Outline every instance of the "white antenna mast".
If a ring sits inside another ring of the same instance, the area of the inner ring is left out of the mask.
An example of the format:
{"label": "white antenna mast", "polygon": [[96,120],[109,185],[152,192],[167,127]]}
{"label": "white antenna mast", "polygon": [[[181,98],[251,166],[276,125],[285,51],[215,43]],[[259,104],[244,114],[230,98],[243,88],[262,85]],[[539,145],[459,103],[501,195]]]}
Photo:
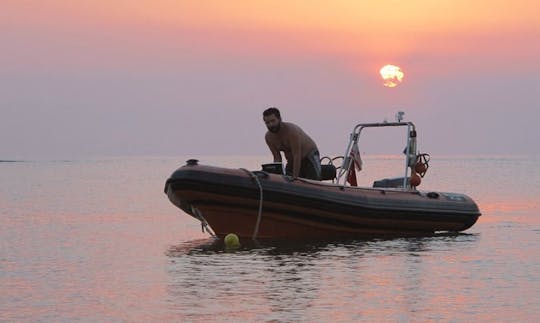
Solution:
{"label": "white antenna mast", "polygon": [[395,118],[398,123],[402,121],[403,119],[403,115],[404,117],[405,112],[401,111],[398,111],[395,116]]}

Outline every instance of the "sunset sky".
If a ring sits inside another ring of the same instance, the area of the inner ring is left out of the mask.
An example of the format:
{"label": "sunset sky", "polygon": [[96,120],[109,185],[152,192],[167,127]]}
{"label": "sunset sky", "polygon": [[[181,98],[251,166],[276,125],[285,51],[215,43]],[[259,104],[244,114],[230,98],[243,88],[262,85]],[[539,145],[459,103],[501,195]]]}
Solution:
{"label": "sunset sky", "polygon": [[[539,0],[441,1],[221,1],[145,0],[131,1],[109,0],[1,0],[0,8],[0,159],[49,159],[128,155],[240,155],[269,154],[263,138],[266,131],[261,114],[269,105],[280,108],[284,120],[297,123],[317,142],[322,155],[344,152],[350,130],[358,122],[392,121],[397,110],[405,111],[405,119],[415,122],[419,133],[419,149],[434,154],[540,154],[540,8]],[[384,86],[378,70],[387,63],[400,66],[405,75],[402,83],[393,89]],[[363,144],[360,150],[370,153],[400,153],[387,150],[386,136],[378,133],[373,142]]]}

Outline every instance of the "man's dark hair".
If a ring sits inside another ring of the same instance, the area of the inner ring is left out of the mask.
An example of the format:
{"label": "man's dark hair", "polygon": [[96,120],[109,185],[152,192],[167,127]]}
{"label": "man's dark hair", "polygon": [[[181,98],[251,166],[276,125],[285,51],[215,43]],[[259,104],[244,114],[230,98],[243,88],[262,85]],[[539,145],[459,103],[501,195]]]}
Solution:
{"label": "man's dark hair", "polygon": [[279,119],[281,119],[280,112],[276,107],[271,107],[267,109],[263,112],[263,117],[265,117],[269,116],[273,114]]}

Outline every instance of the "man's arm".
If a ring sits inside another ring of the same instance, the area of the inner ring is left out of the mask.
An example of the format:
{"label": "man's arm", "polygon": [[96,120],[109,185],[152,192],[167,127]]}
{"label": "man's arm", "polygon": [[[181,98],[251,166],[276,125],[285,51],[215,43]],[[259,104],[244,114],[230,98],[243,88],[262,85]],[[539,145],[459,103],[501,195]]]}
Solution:
{"label": "man's arm", "polygon": [[282,161],[282,157],[281,154],[278,149],[276,143],[272,140],[270,139],[268,135],[266,135],[265,138],[265,140],[273,156],[274,160],[274,162],[280,162]]}

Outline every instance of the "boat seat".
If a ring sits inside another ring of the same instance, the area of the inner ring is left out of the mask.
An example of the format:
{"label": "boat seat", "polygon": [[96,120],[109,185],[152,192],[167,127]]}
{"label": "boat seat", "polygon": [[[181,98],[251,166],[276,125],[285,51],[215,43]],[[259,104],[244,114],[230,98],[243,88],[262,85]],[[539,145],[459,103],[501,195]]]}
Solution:
{"label": "boat seat", "polygon": [[375,188],[394,188],[403,187],[403,183],[404,177],[398,177],[394,178],[387,178],[379,180],[374,181],[373,186]]}
{"label": "boat seat", "polygon": [[330,164],[324,164],[326,165],[321,165],[321,180],[334,180],[336,177],[337,171],[336,173],[336,168],[334,165]]}
{"label": "boat seat", "polygon": [[283,175],[284,173],[283,167],[282,163],[278,162],[276,163],[269,163],[261,165],[262,167],[262,171],[269,173],[275,174],[279,174]]}
{"label": "boat seat", "polygon": [[[334,165],[330,164],[324,164],[326,165],[321,165],[321,180],[335,180],[337,173],[336,167]],[[283,168],[282,163],[267,163],[269,164],[265,164],[261,165],[264,172],[283,175]]]}

